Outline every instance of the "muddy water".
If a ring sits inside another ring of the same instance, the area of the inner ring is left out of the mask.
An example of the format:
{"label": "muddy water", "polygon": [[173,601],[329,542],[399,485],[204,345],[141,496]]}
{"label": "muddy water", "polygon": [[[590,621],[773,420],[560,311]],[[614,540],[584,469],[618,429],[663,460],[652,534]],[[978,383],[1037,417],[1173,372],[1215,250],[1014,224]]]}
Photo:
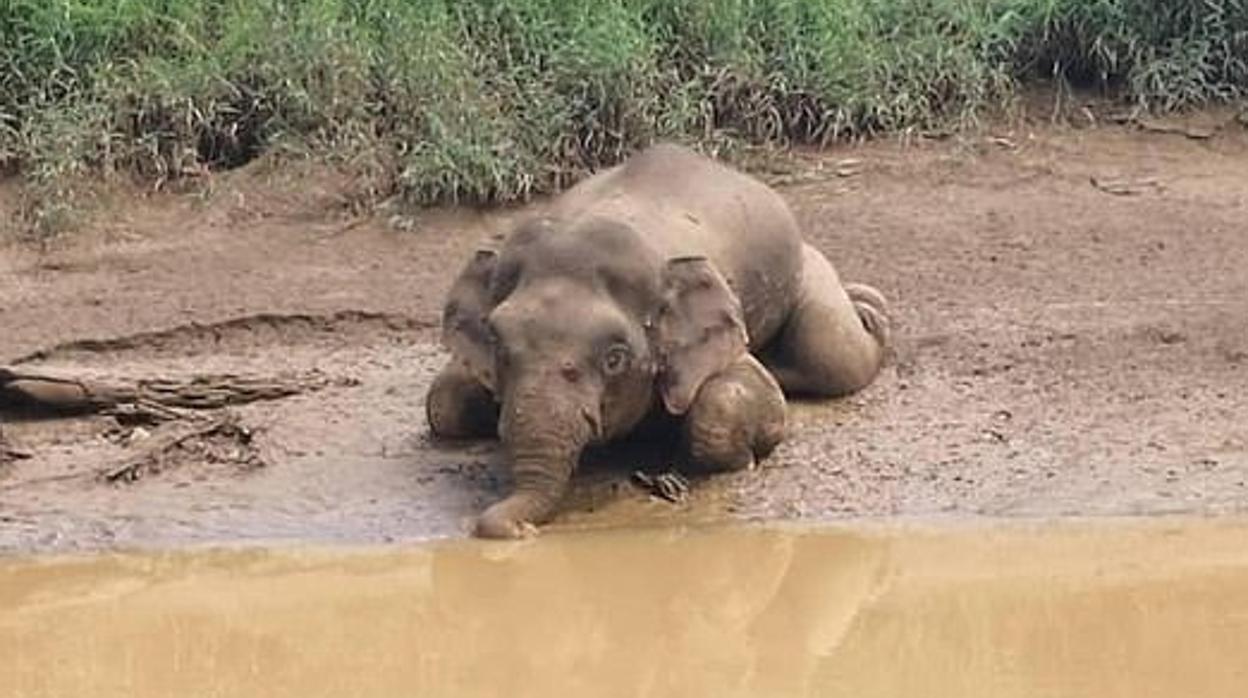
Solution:
{"label": "muddy water", "polygon": [[1248,523],[1103,524],[1009,531],[882,529],[868,531],[756,528],[551,535],[530,544],[455,542],[413,549],[187,552],[0,563],[0,694],[7,696],[553,696],[1097,696],[1243,696],[1248,677]]}

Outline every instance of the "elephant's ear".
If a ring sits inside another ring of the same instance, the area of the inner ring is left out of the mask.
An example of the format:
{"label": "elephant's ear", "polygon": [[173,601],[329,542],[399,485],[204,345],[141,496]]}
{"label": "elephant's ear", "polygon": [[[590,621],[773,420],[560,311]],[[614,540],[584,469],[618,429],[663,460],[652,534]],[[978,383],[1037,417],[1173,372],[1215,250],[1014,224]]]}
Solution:
{"label": "elephant's ear", "polygon": [[473,376],[492,392],[495,388],[494,364],[495,338],[486,320],[492,307],[490,288],[498,257],[497,252],[490,249],[480,249],[462,270],[449,291],[442,315],[442,342],[455,358],[463,362]]}
{"label": "elephant's ear", "polygon": [[662,363],[659,378],[659,389],[666,408],[671,414],[682,415],[688,410],[701,386],[707,379],[726,368],[748,351],[748,337],[739,300],[724,278],[705,257],[681,257],[669,260],[663,274],[661,307],[651,330]]}

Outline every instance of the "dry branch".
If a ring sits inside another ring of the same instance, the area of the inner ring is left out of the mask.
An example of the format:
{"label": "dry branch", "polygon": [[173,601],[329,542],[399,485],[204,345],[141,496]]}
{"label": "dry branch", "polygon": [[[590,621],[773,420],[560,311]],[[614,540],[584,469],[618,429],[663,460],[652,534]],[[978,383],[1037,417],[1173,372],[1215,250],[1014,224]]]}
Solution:
{"label": "dry branch", "polygon": [[149,474],[155,474],[174,467],[187,460],[231,465],[246,470],[264,467],[267,463],[254,441],[255,431],[242,423],[234,415],[227,413],[222,416],[159,438],[155,443],[138,456],[130,458],[103,471],[100,475],[103,480],[112,483],[132,483]]}

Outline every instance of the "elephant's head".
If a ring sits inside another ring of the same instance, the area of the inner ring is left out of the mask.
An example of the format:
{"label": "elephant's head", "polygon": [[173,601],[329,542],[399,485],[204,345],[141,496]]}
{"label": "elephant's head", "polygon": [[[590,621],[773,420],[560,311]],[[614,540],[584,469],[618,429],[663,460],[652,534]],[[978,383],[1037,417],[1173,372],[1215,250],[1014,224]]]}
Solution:
{"label": "elephant's head", "polygon": [[551,219],[533,219],[519,226],[499,250],[479,250],[452,286],[443,315],[444,344],[500,402],[499,435],[511,460],[515,492],[482,514],[476,532],[486,537],[516,537],[548,518],[563,494],[583,447],[627,433],[659,401],[674,415],[687,411],[703,381],[747,352],[747,337],[740,304],[722,275],[703,257],[661,259],[630,227],[600,218],[572,226]]}

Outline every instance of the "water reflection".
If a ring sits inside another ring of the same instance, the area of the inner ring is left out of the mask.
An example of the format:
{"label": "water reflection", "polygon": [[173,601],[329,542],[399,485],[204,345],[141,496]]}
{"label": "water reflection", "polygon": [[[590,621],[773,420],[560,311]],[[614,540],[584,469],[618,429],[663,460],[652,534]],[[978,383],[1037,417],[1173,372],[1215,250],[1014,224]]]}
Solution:
{"label": "water reflection", "polygon": [[1153,524],[987,533],[983,530],[862,532],[738,528],[692,531],[665,530],[552,535],[526,545],[464,541],[406,550],[191,552],[65,560],[11,561],[0,565],[0,696],[314,696],[318,695],[591,696],[1107,696],[1242,695],[1248,676],[1248,555],[1243,524]]}

